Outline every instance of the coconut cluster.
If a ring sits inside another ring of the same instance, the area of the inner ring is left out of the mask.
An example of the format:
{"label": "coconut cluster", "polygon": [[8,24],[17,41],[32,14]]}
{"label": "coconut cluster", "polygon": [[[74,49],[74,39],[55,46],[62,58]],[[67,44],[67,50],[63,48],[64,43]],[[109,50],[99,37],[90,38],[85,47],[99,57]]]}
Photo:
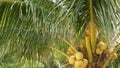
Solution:
{"label": "coconut cluster", "polygon": [[[104,50],[105,52],[106,48],[107,50],[108,55],[112,54],[113,48],[109,48],[107,49],[107,45],[102,41],[101,40],[98,44],[98,46],[96,50],[96,54],[101,55],[103,52]],[[117,58],[117,54],[115,53],[114,52],[112,59],[113,60],[115,60]]]}
{"label": "coconut cluster", "polygon": [[81,52],[77,52],[73,51],[73,49],[69,47],[67,53],[68,57],[69,55],[68,61],[69,59],[69,64],[75,65],[74,66],[74,68],[86,68],[87,64],[88,64],[88,60],[84,58],[83,53]]}

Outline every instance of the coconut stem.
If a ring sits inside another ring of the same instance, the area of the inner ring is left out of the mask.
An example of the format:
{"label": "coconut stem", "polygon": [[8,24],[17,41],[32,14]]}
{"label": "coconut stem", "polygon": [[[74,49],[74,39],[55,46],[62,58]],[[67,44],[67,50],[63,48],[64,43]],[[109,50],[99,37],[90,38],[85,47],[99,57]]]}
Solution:
{"label": "coconut stem", "polygon": [[89,62],[92,62],[93,59],[91,50],[89,37],[87,36],[85,36],[86,45],[86,49],[88,54],[88,58]]}
{"label": "coconut stem", "polygon": [[53,47],[48,46],[50,47],[48,48],[50,48],[63,55],[68,58],[70,57],[68,56],[63,52]]}
{"label": "coconut stem", "polygon": [[76,52],[78,51],[72,46],[73,45],[69,43],[66,39],[58,37],[60,39],[61,39],[67,44]]}
{"label": "coconut stem", "polygon": [[94,54],[95,50],[95,44],[96,40],[97,30],[96,26],[94,22],[93,12],[93,8],[91,7],[93,7],[92,3],[93,5],[92,0],[90,0],[90,37],[91,41],[90,39],[92,51]]}

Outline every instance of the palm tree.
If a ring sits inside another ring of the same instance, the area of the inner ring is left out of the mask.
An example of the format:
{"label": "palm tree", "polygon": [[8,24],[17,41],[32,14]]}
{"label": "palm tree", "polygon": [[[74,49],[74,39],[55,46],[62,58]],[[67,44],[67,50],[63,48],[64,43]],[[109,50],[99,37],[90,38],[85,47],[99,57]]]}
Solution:
{"label": "palm tree", "polygon": [[[81,68],[81,64],[79,67],[76,67],[75,64],[71,64],[68,61],[71,56],[65,52],[69,52],[69,48],[73,51],[72,57],[73,56],[75,56],[73,54],[80,53],[78,56],[81,57],[81,53],[83,55],[82,59],[79,60],[85,60],[89,62],[86,64],[86,68],[106,68],[106,66],[110,68],[118,68],[119,65],[119,58],[117,58],[118,60],[112,60],[117,52],[118,57],[119,57],[119,53],[120,44],[119,37],[120,33],[119,29],[120,21],[120,4],[119,6],[120,1],[118,0],[53,0],[1,0],[0,3],[0,53],[1,51],[0,58],[0,67],[3,68],[34,68],[67,68],[71,68],[75,66],[75,67],[76,68]],[[113,49],[111,52],[108,50]],[[78,59],[76,58],[74,57],[74,60]],[[78,66],[80,63],[79,61]],[[104,49],[102,50],[99,49]]]}

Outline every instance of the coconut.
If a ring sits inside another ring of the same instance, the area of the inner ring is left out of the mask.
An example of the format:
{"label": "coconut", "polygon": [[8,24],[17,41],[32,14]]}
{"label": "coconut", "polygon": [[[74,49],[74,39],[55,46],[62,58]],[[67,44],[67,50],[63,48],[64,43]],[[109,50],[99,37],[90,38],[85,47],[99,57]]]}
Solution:
{"label": "coconut", "polygon": [[118,54],[114,53],[112,59],[113,60],[117,59],[117,55]]}
{"label": "coconut", "polygon": [[74,68],[83,68],[82,65],[83,65],[83,61],[81,60],[76,60],[74,66]]}
{"label": "coconut", "polygon": [[108,54],[111,54],[114,49],[112,48],[110,48],[107,50]]}
{"label": "coconut", "polygon": [[69,51],[65,54],[68,56],[69,56],[69,57],[73,55],[73,53],[72,55]]}
{"label": "coconut", "polygon": [[74,64],[75,62],[75,56],[70,56],[69,58],[69,62],[70,64]]}
{"label": "coconut", "polygon": [[67,53],[71,55],[75,53],[75,51],[70,47],[69,46]]}
{"label": "coconut", "polygon": [[96,54],[99,54],[100,50],[98,47],[96,50]]}
{"label": "coconut", "polygon": [[98,48],[96,50],[96,54],[101,55],[103,51]]}
{"label": "coconut", "polygon": [[100,41],[98,44],[98,46],[101,50],[105,50],[107,47],[107,46],[104,42]]}
{"label": "coconut", "polygon": [[83,66],[81,67],[86,68],[87,64],[88,64],[88,60],[87,59],[83,59]]}
{"label": "coconut", "polygon": [[103,52],[101,49],[99,54],[100,56]]}
{"label": "coconut", "polygon": [[83,59],[83,53],[79,52],[78,51],[75,55],[76,59],[78,60]]}

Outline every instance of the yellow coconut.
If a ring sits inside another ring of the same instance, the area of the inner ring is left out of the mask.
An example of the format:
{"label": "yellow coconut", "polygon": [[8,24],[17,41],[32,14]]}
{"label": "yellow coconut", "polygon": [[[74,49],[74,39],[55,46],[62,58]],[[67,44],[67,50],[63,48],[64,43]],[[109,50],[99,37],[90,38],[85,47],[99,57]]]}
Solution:
{"label": "yellow coconut", "polygon": [[75,55],[76,59],[78,60],[83,59],[83,53],[79,52],[78,51]]}
{"label": "yellow coconut", "polygon": [[110,48],[107,50],[108,54],[111,54],[114,49],[112,48]]}
{"label": "yellow coconut", "polygon": [[81,60],[76,60],[74,66],[74,68],[83,68],[82,65],[83,65],[83,61]]}
{"label": "yellow coconut", "polygon": [[118,54],[114,53],[112,59],[113,60],[117,59],[117,55]]}
{"label": "yellow coconut", "polygon": [[105,50],[107,47],[107,46],[104,42],[100,41],[98,44],[98,46],[101,50]]}
{"label": "yellow coconut", "polygon": [[83,66],[81,67],[86,68],[87,64],[88,64],[88,60],[87,59],[83,59]]}
{"label": "yellow coconut", "polygon": [[103,52],[101,49],[99,54],[100,56]]}
{"label": "yellow coconut", "polygon": [[69,59],[69,64],[74,64],[75,62],[75,56],[70,56]]}
{"label": "yellow coconut", "polygon": [[103,51],[98,48],[96,50],[96,54],[101,55]]}
{"label": "yellow coconut", "polygon": [[96,52],[96,54],[99,54],[99,50],[100,51],[97,47]]}
{"label": "yellow coconut", "polygon": [[67,53],[70,54],[74,54],[76,52],[70,47],[69,46]]}
{"label": "yellow coconut", "polygon": [[74,55],[69,52],[69,51],[65,54],[70,57],[72,55]]}

